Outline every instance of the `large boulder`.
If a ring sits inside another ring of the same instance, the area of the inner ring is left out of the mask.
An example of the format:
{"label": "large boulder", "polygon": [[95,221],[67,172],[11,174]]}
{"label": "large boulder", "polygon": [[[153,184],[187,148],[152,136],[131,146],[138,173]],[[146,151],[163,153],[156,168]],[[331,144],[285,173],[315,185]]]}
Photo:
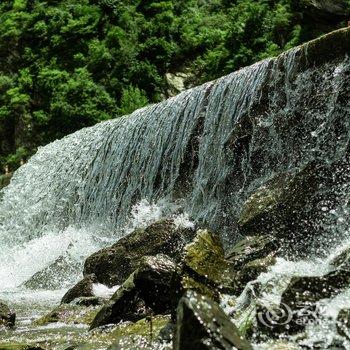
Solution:
{"label": "large boulder", "polygon": [[84,275],[95,274],[99,282],[109,286],[120,284],[135,270],[143,257],[162,253],[167,255],[177,261],[180,260],[182,249],[195,236],[195,229],[188,227],[181,227],[171,220],[161,220],[149,226],[145,229],[137,229],[129,235],[121,239],[113,246],[103,249],[87,258],[84,268]]}
{"label": "large boulder", "polygon": [[91,324],[91,328],[95,328],[107,324],[116,324],[122,321],[129,321],[134,322],[146,317],[153,315],[170,314],[172,303],[171,297],[172,293],[171,288],[171,281],[176,270],[176,266],[173,260],[164,254],[159,254],[153,257],[149,256],[144,257],[140,262],[139,266],[122,285],[112,297],[109,303],[105,305],[97,315]]}
{"label": "large boulder", "polygon": [[207,350],[218,349],[227,350],[235,349],[242,350],[250,350],[253,348],[246,339],[240,335],[238,329],[231,321],[217,303],[204,296],[192,291],[188,291],[184,297],[180,300],[177,311],[177,320],[176,333],[174,345],[174,350]]}
{"label": "large boulder", "polygon": [[7,304],[6,304],[0,300],[0,326],[11,327],[13,327],[15,324],[16,314],[9,308]]}

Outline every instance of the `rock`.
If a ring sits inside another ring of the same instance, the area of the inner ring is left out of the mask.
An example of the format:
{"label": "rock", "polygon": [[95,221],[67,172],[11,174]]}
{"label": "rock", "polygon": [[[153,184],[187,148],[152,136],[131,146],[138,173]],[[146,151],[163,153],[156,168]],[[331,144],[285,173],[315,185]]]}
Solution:
{"label": "rock", "polygon": [[170,343],[173,341],[173,337],[175,332],[175,325],[171,322],[169,322],[160,330],[159,335],[159,340],[162,342]]}
{"label": "rock", "polygon": [[257,305],[257,316],[258,330],[270,336],[279,336],[282,334],[294,334],[303,331],[308,324],[316,322],[320,316],[317,304],[321,299],[332,298],[347,287],[350,282],[350,274],[346,271],[335,271],[324,276],[302,277],[293,277],[288,286],[282,295],[280,305],[268,308],[262,305]]}
{"label": "rock", "polygon": [[164,254],[159,254],[154,257],[144,257],[140,262],[138,269],[133,272],[112,297],[109,303],[102,308],[93,321],[90,328],[95,328],[103,325],[112,323],[116,324],[122,321],[130,321],[134,322],[146,317],[154,314],[158,315],[171,313],[171,281],[176,268],[174,261]]}
{"label": "rock", "polygon": [[329,263],[329,264],[333,269],[338,270],[349,271],[350,273],[350,248],[349,248],[345,250],[338,255],[333,258]]}
{"label": "rock", "polygon": [[168,86],[168,95],[170,96],[174,96],[187,89],[188,87],[186,84],[189,79],[192,78],[192,74],[183,72],[179,72],[175,73],[166,73],[166,78]]}
{"label": "rock", "polygon": [[317,20],[321,19],[328,20],[332,22],[336,22],[342,19],[348,19],[350,6],[347,0],[303,0],[302,2],[309,12],[309,15]]}
{"label": "rock", "polygon": [[233,263],[236,269],[240,268],[243,265],[253,260],[264,258],[273,252],[275,254],[278,250],[280,246],[280,242],[274,237],[270,235],[263,235],[261,236],[248,236],[237,242],[233,247],[228,249],[228,251],[226,255],[226,259],[231,263]]}
{"label": "rock", "polygon": [[297,211],[302,210],[311,194],[317,189],[317,172],[314,164],[310,164],[302,169],[292,172],[281,173],[276,175],[253,193],[244,204],[239,218],[238,222],[243,232],[255,232],[260,234],[269,231],[273,228],[276,229],[276,225],[285,223],[288,219],[293,217]]}
{"label": "rock", "polygon": [[8,186],[11,180],[13,174],[11,173],[7,173],[9,174],[0,175],[0,192],[4,187]]}
{"label": "rock", "polygon": [[89,306],[89,307],[71,304],[61,304],[53,310],[47,314],[40,318],[34,321],[34,325],[41,326],[47,325],[51,323],[55,323],[60,322],[68,324],[79,324],[90,325],[94,318],[101,308],[101,306]]}
{"label": "rock", "polygon": [[114,245],[108,248],[103,249],[86,259],[84,270],[84,275],[94,273],[100,283],[110,286],[121,284],[137,267],[142,257],[148,255],[148,256],[161,253],[166,254],[177,261],[180,259],[183,248],[195,236],[195,229],[189,228],[177,227],[175,223],[171,220],[161,220],[149,226],[145,229],[139,229],[127,236],[121,239]]}
{"label": "rock", "polygon": [[16,315],[5,303],[0,300],[0,326],[11,327],[12,327],[15,325]]}
{"label": "rock", "polygon": [[222,349],[229,350],[233,349],[244,350],[253,349],[247,340],[240,335],[236,327],[220,307],[217,303],[206,297],[192,291],[188,291],[184,297],[180,300],[177,311],[177,318],[176,335],[174,345],[174,350],[185,350],[192,349],[201,350]]}
{"label": "rock", "polygon": [[336,322],[337,332],[342,336],[349,340],[350,340],[350,309],[341,309],[339,313]]}
{"label": "rock", "polygon": [[346,271],[336,271],[328,273],[324,276],[302,277],[294,277],[287,288],[282,295],[281,302],[288,305],[293,308],[299,305],[311,305],[320,300],[326,298],[331,298],[347,287],[350,282],[350,274]]}
{"label": "rock", "polygon": [[78,263],[72,261],[66,256],[61,256],[48,266],[34,274],[32,277],[23,284],[26,288],[30,289],[34,289],[55,290],[62,288],[62,281],[66,281],[64,282],[69,284],[71,276],[75,276],[80,267]]}
{"label": "rock", "polygon": [[96,276],[93,274],[89,274],[91,275],[87,275],[79,282],[73,287],[67,291],[65,295],[62,298],[61,303],[69,303],[73,301],[75,299],[81,297],[94,297],[93,290],[93,284],[97,282]]}
{"label": "rock", "polygon": [[[123,323],[114,328],[111,334],[111,339],[114,339],[114,344],[108,349],[110,350],[121,349],[125,350],[154,349],[158,349],[157,345],[161,344],[158,341],[160,330],[168,323],[170,318],[168,314],[164,316],[156,316],[151,318],[143,319],[135,323]],[[167,348],[163,345],[159,348],[166,350]]]}
{"label": "rock", "polygon": [[255,280],[261,273],[267,272],[268,268],[276,263],[276,259],[273,252],[269,254],[269,255],[263,258],[257,259],[249,262],[242,266],[236,274],[234,280],[234,293],[238,295],[243,291],[248,282]]}
{"label": "rock", "polygon": [[88,306],[86,307],[93,306],[97,306],[105,304],[108,301],[102,298],[98,297],[93,296],[95,297],[82,297],[74,299],[73,302],[75,305],[84,306]]}
{"label": "rock", "polygon": [[208,295],[217,300],[218,291],[231,291],[233,278],[230,264],[225,258],[223,247],[219,237],[215,234],[207,230],[198,230],[197,234],[194,240],[185,247],[182,264],[180,293],[179,298],[187,289],[195,290],[203,294]]}

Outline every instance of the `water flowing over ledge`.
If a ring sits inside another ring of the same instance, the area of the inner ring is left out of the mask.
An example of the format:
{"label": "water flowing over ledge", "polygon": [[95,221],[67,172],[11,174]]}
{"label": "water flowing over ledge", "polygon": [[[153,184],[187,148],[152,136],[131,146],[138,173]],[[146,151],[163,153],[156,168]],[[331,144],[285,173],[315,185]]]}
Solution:
{"label": "water flowing over ledge", "polygon": [[262,184],[278,173],[290,172],[315,162],[327,167],[344,159],[348,155],[349,139],[349,115],[350,29],[343,29],[289,51],[274,59],[268,59],[217,80],[192,89],[161,103],[136,111],[132,115],[102,123],[79,131],[44,147],[15,173],[10,185],[2,191],[0,207],[0,246],[5,257],[11,256],[13,248],[46,235],[60,235],[71,228],[87,234],[87,254],[116,235],[127,222],[132,206],[143,199],[154,202],[162,199],[170,203],[178,201],[194,221],[204,223],[222,233],[227,240],[235,240],[238,234],[237,217],[244,201]]}

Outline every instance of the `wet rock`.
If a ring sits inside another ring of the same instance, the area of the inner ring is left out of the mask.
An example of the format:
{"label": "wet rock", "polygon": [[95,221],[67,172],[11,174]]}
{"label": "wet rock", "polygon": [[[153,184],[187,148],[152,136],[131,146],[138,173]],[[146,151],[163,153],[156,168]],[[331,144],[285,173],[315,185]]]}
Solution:
{"label": "wet rock", "polygon": [[55,290],[62,288],[62,281],[69,283],[70,277],[76,275],[76,271],[78,271],[80,267],[78,263],[72,261],[66,255],[65,257],[61,256],[48,266],[34,274],[32,277],[23,284],[26,288],[30,289],[34,289]]}
{"label": "wet rock", "polygon": [[81,297],[94,297],[93,290],[93,284],[97,282],[97,277],[93,274],[91,274],[86,276],[72,288],[68,290],[62,298],[61,303],[69,303],[73,301],[75,299]]}
{"label": "wet rock", "polygon": [[47,325],[51,323],[55,323],[60,322],[68,324],[79,324],[90,325],[94,318],[101,308],[101,306],[91,306],[89,307],[71,304],[61,304],[53,310],[47,314],[40,318],[34,321],[34,325],[41,326]]}
{"label": "wet rock", "polygon": [[257,259],[249,262],[242,266],[236,274],[234,280],[234,290],[235,294],[239,294],[243,291],[245,287],[248,282],[253,281],[262,273],[267,272],[268,269],[276,263],[276,258],[273,252],[269,254],[269,255],[263,258]]}
{"label": "wet rock", "polygon": [[337,332],[342,336],[349,340],[350,340],[350,309],[341,309],[339,313],[336,322]]}
{"label": "wet rock", "polygon": [[0,300],[0,326],[11,327],[12,327],[15,325],[16,315],[5,303]]}
{"label": "wet rock", "polygon": [[[215,234],[207,230],[198,230],[197,234],[194,240],[185,247],[181,270],[178,276],[180,276],[178,298],[187,290],[195,290],[202,294],[207,295],[217,300],[219,291],[225,292],[232,291],[232,285],[233,277],[230,264],[225,258],[223,247],[219,237]],[[179,299],[176,300],[177,305]]]}
{"label": "wet rock", "polygon": [[247,350],[252,348],[248,341],[240,335],[238,330],[217,303],[206,297],[192,291],[188,291],[184,297],[180,300],[177,312],[177,319],[176,334],[174,346],[174,350],[182,350],[195,349],[200,350],[223,349],[227,350],[232,349]]}
{"label": "wet rock", "polygon": [[121,284],[137,267],[143,256],[148,256],[163,253],[178,261],[180,259],[183,248],[195,236],[195,230],[191,228],[178,227],[172,220],[161,220],[149,226],[145,229],[139,229],[127,236],[121,239],[114,245],[108,248],[103,249],[89,257],[85,262],[84,271],[84,275],[94,273],[100,283],[110,286]]}
{"label": "wet rock", "polygon": [[162,254],[154,256],[144,257],[140,262],[138,269],[133,272],[112,297],[109,303],[103,307],[96,317],[90,327],[95,328],[103,325],[112,323],[116,324],[122,321],[130,321],[135,322],[145,317],[153,315],[168,314],[171,310],[171,281],[176,268],[174,261],[167,256]]}
{"label": "wet rock", "polygon": [[253,193],[244,204],[238,222],[242,231],[262,234],[273,229],[280,234],[279,228],[288,222],[288,219],[294,219],[295,214],[304,207],[310,196],[317,190],[317,183],[316,179],[317,175],[316,167],[313,163],[301,169],[293,172],[280,173],[276,175]]}
{"label": "wet rock", "polygon": [[290,306],[291,307],[296,307],[299,305],[311,305],[320,300],[326,298],[331,298],[346,288],[350,282],[350,274],[346,271],[336,271],[328,273],[324,276],[302,277],[294,277],[282,295],[281,302]]}
{"label": "wet rock", "polygon": [[[143,319],[135,323],[123,323],[117,326],[111,333],[111,338],[114,339],[114,344],[108,350],[120,349],[127,350],[152,349],[156,349],[160,348],[165,350],[168,348],[165,346],[159,347],[160,343],[158,340],[160,331],[169,321],[170,317],[167,315],[163,316],[156,316],[151,318]],[[169,346],[169,350],[172,348]]]}
{"label": "wet rock", "polygon": [[173,337],[175,333],[175,324],[174,324],[171,322],[169,322],[161,329],[159,333],[159,337],[158,337],[161,342],[171,343],[173,341]]}
{"label": "wet rock", "polygon": [[280,247],[280,242],[274,237],[270,235],[263,235],[259,236],[248,236],[242,239],[236,243],[233,247],[228,249],[226,256],[226,258],[229,262],[234,264],[235,268],[239,268],[243,265],[253,260],[259,259],[263,258],[272,253],[276,253]]}
{"label": "wet rock", "polygon": [[333,269],[338,270],[350,271],[350,248],[345,250],[338,255],[333,258],[329,263],[329,264]]}
{"label": "wet rock", "polygon": [[73,302],[75,305],[84,306],[88,306],[86,307],[93,306],[97,306],[105,304],[107,301],[108,300],[99,297],[95,297],[95,296],[93,297],[82,297],[74,299]]}
{"label": "wet rock", "polygon": [[282,295],[280,305],[268,308],[262,305],[257,305],[257,321],[259,331],[270,336],[278,336],[281,334],[294,334],[303,331],[308,324],[315,323],[320,319],[320,311],[316,303],[322,299],[331,298],[338,294],[348,286],[350,282],[350,274],[346,271],[334,271],[324,276],[302,277],[293,277],[288,286]]}

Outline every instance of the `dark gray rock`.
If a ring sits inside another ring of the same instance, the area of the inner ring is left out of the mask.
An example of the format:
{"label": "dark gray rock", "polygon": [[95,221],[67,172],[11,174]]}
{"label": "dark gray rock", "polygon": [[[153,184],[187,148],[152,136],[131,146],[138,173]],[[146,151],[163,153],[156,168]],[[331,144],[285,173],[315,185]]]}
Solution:
{"label": "dark gray rock", "polygon": [[13,327],[15,324],[16,316],[15,312],[10,309],[5,303],[0,300],[0,326],[11,327]]}
{"label": "dark gray rock", "polygon": [[127,236],[121,239],[113,246],[103,249],[87,258],[84,268],[84,275],[94,273],[100,283],[111,286],[123,283],[128,276],[136,269],[142,257],[163,253],[178,261],[180,259],[183,248],[195,235],[195,230],[188,228],[177,227],[172,220],[161,220],[149,226],[145,229],[139,229]]}
{"label": "dark gray rock", "polygon": [[138,269],[133,272],[112,297],[108,304],[105,305],[96,316],[91,325],[92,329],[104,325],[113,323],[116,324],[122,321],[130,321],[134,322],[151,315],[169,314],[171,310],[171,297],[172,293],[171,288],[171,281],[176,270],[176,266],[173,260],[163,254],[159,254],[155,256],[144,257],[140,262]]}
{"label": "dark gray rock", "polygon": [[180,300],[177,311],[177,317],[176,336],[174,346],[174,350],[208,350],[217,349],[230,350],[234,349],[243,350],[250,350],[253,348],[246,339],[240,335],[238,330],[217,303],[206,297],[192,291],[188,291],[184,297]]}
{"label": "dark gray rock", "polygon": [[86,276],[79,282],[73,287],[67,291],[65,295],[62,298],[61,303],[67,303],[65,304],[72,302],[74,299],[82,297],[94,297],[93,290],[93,283],[97,283],[97,279],[95,275],[91,274]]}
{"label": "dark gray rock", "polygon": [[350,275],[348,271],[342,271],[341,270],[331,272],[323,276],[303,277],[293,277],[288,286],[282,295],[280,306],[269,309],[262,305],[257,305],[257,322],[259,331],[270,336],[274,336],[278,337],[282,334],[294,334],[303,331],[308,324],[317,322],[320,317],[319,310],[316,303],[322,299],[331,298],[338,294],[342,291],[347,288],[350,282]]}

